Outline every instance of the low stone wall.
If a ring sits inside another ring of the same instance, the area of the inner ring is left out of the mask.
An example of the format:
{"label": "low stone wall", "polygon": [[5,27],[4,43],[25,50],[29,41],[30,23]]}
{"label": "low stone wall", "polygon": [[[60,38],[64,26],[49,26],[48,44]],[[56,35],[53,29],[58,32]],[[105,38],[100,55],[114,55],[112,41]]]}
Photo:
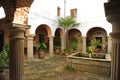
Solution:
{"label": "low stone wall", "polygon": [[67,56],[67,60],[68,66],[74,68],[75,70],[79,70],[80,71],[93,73],[107,76],[110,76],[111,68],[110,64],[111,66],[111,60],[109,59],[101,59],[91,58],[79,57],[73,56],[77,54],[76,53],[74,54]]}

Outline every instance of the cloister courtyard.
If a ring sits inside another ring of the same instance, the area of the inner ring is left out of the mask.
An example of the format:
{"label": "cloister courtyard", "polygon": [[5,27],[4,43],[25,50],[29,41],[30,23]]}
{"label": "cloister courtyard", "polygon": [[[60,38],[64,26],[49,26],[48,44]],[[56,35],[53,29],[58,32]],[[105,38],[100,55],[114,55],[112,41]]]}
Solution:
{"label": "cloister courtyard", "polygon": [[118,0],[60,0],[0,0],[0,80],[119,80],[120,78],[120,21],[120,1]]}

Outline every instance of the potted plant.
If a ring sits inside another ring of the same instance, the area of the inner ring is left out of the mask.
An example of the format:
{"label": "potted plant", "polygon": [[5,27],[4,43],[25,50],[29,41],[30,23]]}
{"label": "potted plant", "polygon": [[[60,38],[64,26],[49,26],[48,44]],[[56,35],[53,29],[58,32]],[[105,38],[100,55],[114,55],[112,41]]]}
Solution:
{"label": "potted plant", "polygon": [[9,55],[9,45],[7,45],[9,44],[5,45],[0,53],[0,80],[5,78],[4,74],[4,70],[8,68],[9,58],[8,53]]}
{"label": "potted plant", "polygon": [[93,57],[92,56],[93,51],[93,47],[92,46],[88,46],[87,50],[89,58]]}
{"label": "potted plant", "polygon": [[102,46],[102,42],[100,40],[94,39],[90,42],[90,44],[94,49],[95,54],[96,53],[100,52]]}
{"label": "potted plant", "polygon": [[77,38],[71,38],[70,41],[70,46],[72,50],[73,48],[73,52],[76,52],[78,46],[78,42]]}
{"label": "potted plant", "polygon": [[45,53],[44,53],[46,48],[47,48],[46,44],[43,42],[42,42],[37,45],[38,55],[40,59],[44,58]]}
{"label": "potted plant", "polygon": [[66,56],[70,54],[70,48],[64,48],[64,53]]}
{"label": "potted plant", "polygon": [[61,47],[57,45],[55,45],[55,54],[60,54],[60,51]]}

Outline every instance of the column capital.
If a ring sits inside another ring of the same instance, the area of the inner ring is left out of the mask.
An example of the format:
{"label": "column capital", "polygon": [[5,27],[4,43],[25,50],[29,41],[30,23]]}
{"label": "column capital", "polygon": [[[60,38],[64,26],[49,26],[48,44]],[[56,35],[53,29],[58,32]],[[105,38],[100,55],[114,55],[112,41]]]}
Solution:
{"label": "column capital", "polygon": [[1,25],[9,29],[14,28],[23,28],[27,29],[31,27],[30,25],[26,25],[15,23],[6,23],[8,24],[3,24]]}
{"label": "column capital", "polygon": [[50,36],[49,39],[53,39],[54,37],[55,36]]}
{"label": "column capital", "polygon": [[111,36],[107,36],[108,39],[112,39],[112,37]]}
{"label": "column capital", "polygon": [[30,34],[28,35],[24,35],[27,37],[31,37],[32,38],[36,36],[35,34]]}
{"label": "column capital", "polygon": [[120,1],[114,1],[112,2],[112,1],[104,4],[105,11],[105,15],[106,15],[108,21],[111,22],[111,23],[120,21],[120,14],[119,16],[120,12]]}
{"label": "column capital", "polygon": [[26,29],[26,27],[27,29],[29,25],[25,25],[13,23],[10,23],[3,25],[9,30],[10,36],[9,35],[10,39],[19,39],[17,38],[21,39],[24,39],[24,33]]}
{"label": "column capital", "polygon": [[120,39],[120,32],[113,32],[109,34],[113,37],[111,38]]}

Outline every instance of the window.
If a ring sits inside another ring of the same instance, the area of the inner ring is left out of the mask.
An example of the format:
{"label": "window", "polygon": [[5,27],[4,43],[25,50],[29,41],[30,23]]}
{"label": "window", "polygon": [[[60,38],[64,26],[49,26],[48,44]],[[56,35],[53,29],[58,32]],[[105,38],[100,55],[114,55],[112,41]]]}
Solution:
{"label": "window", "polygon": [[58,7],[57,8],[57,16],[60,16],[60,9],[62,8]]}
{"label": "window", "polygon": [[77,9],[75,8],[76,9],[71,9],[71,16],[76,18],[77,16]]}

